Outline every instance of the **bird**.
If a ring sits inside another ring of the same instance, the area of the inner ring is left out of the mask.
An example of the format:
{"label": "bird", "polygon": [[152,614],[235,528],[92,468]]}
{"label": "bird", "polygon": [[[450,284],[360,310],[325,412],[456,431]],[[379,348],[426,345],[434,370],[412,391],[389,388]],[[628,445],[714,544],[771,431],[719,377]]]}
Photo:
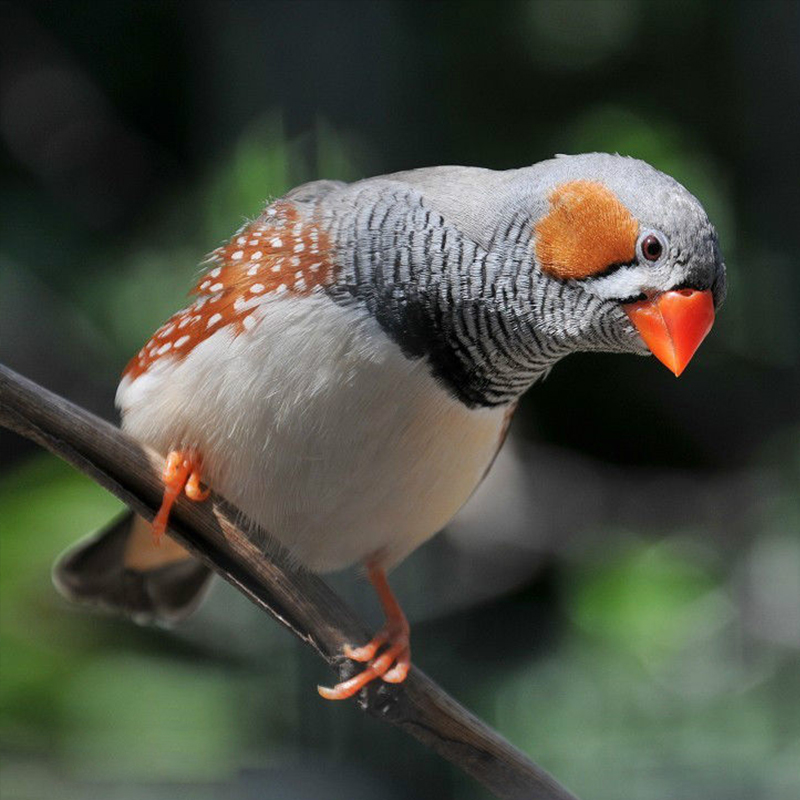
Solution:
{"label": "bird", "polygon": [[326,179],[304,184],[275,199],[207,257],[189,302],[158,329],[124,369],[116,398],[125,432],[166,456],[163,503],[151,525],[130,513],[63,555],[53,571],[57,587],[72,600],[122,609],[139,621],[176,622],[195,608],[211,574],[165,534],[173,501],[182,494],[203,503],[211,486],[310,571],[324,574],[362,563],[382,605],[387,622],[368,643],[347,645],[343,655],[365,665],[355,676],[318,692],[331,701],[350,697],[375,680],[402,683],[411,665],[409,625],[386,577],[389,570],[445,526],[475,490],[497,455],[520,397],[571,352],[598,351],[653,355],[679,376],[711,328],[726,291],[726,273],[717,233],[700,202],[680,183],[641,160],[616,154],[560,155],[522,168],[499,171],[467,166],[427,167],[345,183]]}

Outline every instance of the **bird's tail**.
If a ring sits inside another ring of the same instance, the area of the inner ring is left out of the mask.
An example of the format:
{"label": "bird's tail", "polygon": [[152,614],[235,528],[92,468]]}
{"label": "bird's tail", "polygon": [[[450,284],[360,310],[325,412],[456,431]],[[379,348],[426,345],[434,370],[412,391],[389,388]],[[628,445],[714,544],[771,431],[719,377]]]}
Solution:
{"label": "bird's tail", "polygon": [[126,615],[141,624],[173,624],[183,619],[194,611],[203,599],[212,578],[211,571],[170,538],[165,536],[160,547],[154,546],[149,523],[128,510],[103,529],[78,542],[61,555],[53,567],[53,582],[62,595],[71,601]]}

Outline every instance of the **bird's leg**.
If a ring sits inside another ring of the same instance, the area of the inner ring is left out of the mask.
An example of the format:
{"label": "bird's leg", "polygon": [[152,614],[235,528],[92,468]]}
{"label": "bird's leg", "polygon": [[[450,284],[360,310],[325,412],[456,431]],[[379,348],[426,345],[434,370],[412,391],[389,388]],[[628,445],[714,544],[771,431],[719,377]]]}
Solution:
{"label": "bird's leg", "polygon": [[[367,663],[365,669],[357,675],[330,688],[319,686],[318,690],[323,699],[338,700],[349,698],[370,682],[379,677],[387,682],[399,683],[406,679],[410,666],[409,626],[404,614],[390,588],[384,570],[374,562],[369,562],[367,566],[369,579],[376,591],[385,612],[386,622],[384,626],[367,645],[355,648],[345,645],[344,654],[351,659]],[[378,655],[378,651],[385,646],[384,650]]]}
{"label": "bird's leg", "polygon": [[204,501],[209,495],[209,489],[201,489],[200,459],[195,455],[187,451],[171,451],[167,458],[163,473],[163,478],[165,486],[162,503],[152,523],[153,540],[156,545],[160,545],[161,539],[166,530],[169,516],[172,507],[183,490],[190,499],[197,501]]}

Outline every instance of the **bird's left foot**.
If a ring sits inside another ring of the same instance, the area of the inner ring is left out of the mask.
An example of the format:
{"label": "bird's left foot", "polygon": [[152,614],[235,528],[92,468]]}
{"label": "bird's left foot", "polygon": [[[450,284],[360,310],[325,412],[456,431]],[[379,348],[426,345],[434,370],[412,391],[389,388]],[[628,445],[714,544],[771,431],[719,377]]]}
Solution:
{"label": "bird's left foot", "polygon": [[183,491],[193,501],[201,502],[208,498],[210,491],[201,487],[201,462],[198,456],[186,451],[171,451],[167,458],[163,473],[164,487],[164,493],[162,503],[152,523],[152,531],[154,543],[159,546],[162,537],[166,530],[171,509],[175,502]]}
{"label": "bird's left foot", "polygon": [[331,700],[348,699],[369,683],[378,678],[390,683],[400,683],[404,681],[409,671],[411,663],[409,625],[387,582],[385,572],[380,567],[370,564],[368,568],[370,580],[373,584],[384,608],[387,619],[385,626],[378,632],[368,644],[360,647],[345,646],[343,652],[350,659],[368,664],[365,669],[353,677],[330,688],[318,686],[318,692],[323,698]]}

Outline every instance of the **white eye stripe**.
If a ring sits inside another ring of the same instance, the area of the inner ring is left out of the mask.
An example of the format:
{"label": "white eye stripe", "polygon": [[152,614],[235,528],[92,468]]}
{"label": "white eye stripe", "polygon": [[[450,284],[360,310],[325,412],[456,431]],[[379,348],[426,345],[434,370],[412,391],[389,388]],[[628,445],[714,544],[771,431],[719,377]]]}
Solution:
{"label": "white eye stripe", "polygon": [[667,291],[687,280],[687,271],[684,265],[672,265],[662,258],[661,262],[647,262],[639,265],[622,267],[607,275],[576,281],[584,290],[600,298],[610,300],[622,300],[644,294]]}
{"label": "white eye stripe", "polygon": [[596,278],[591,278],[578,282],[583,285],[586,290],[604,299],[615,299],[631,297],[643,293],[643,287],[653,288],[653,275],[644,267],[623,267],[608,275]]}

